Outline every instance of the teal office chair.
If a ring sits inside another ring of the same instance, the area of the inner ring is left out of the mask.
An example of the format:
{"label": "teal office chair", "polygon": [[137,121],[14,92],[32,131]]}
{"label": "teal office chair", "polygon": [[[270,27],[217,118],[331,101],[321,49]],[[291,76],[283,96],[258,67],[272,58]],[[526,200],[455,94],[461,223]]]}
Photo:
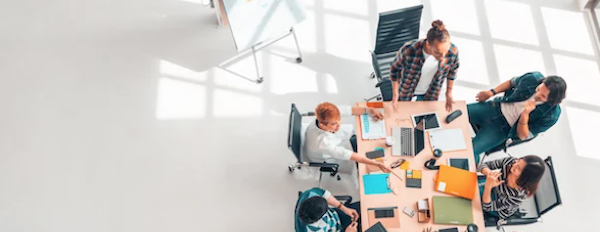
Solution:
{"label": "teal office chair", "polygon": [[[423,5],[419,5],[411,7],[380,13],[377,31],[375,49],[371,51],[372,65],[374,70],[371,74],[371,78],[377,78],[378,83],[375,88],[378,88],[383,79],[390,77],[391,65],[395,58],[396,54],[405,43],[418,38]],[[364,100],[369,101],[374,99],[381,100],[383,92],[381,94]],[[391,94],[391,85],[389,90]]]}
{"label": "teal office chair", "polygon": [[558,206],[562,204],[562,203],[556,179],[555,172],[551,157],[548,157],[545,161],[546,167],[545,172],[539,184],[538,189],[532,197],[526,199],[522,205],[519,211],[510,217],[505,219],[499,218],[490,214],[484,213],[485,227],[496,227],[498,231],[506,232],[504,228],[506,226],[531,224],[543,221],[541,216]]}

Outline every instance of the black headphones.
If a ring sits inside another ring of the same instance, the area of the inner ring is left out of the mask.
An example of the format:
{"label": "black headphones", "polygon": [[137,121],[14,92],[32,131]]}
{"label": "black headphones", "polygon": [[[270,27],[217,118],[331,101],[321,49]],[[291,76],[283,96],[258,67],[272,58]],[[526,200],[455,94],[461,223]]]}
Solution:
{"label": "black headphones", "polygon": [[425,162],[424,167],[430,170],[439,170],[439,166],[435,166],[435,165],[437,158],[440,158],[443,154],[442,150],[439,149],[435,149],[433,152],[434,158],[432,158]]}

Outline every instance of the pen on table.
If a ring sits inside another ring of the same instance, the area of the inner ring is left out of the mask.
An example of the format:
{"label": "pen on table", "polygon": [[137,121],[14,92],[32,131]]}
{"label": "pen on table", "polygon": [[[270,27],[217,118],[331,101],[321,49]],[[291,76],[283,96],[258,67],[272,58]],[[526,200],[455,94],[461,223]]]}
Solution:
{"label": "pen on table", "polygon": [[402,181],[404,180],[398,175],[392,171],[391,172],[391,173],[401,180]]}

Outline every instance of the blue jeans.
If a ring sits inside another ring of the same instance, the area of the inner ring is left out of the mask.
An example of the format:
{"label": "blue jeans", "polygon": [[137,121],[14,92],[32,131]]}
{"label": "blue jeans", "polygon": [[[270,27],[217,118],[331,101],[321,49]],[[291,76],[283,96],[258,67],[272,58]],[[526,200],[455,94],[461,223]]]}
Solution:
{"label": "blue jeans", "polygon": [[416,95],[416,101],[424,101],[424,99],[425,95]]}
{"label": "blue jeans", "polygon": [[475,159],[476,163],[479,164],[479,156],[480,154],[490,150],[506,141],[509,132],[511,128],[501,111],[500,104],[489,101],[488,102],[474,103],[468,105],[467,108],[470,123],[479,127],[479,130],[476,135],[472,140]]}

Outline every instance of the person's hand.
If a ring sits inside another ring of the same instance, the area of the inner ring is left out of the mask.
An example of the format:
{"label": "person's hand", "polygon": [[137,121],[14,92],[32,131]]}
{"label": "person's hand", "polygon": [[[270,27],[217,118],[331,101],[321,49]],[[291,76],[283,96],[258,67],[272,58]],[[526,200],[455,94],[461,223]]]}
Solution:
{"label": "person's hand", "polygon": [[392,105],[394,113],[398,113],[398,96],[396,95],[394,95],[392,99]]}
{"label": "person's hand", "polygon": [[493,188],[494,187],[496,187],[505,182],[503,181],[505,180],[499,180],[499,177],[503,174],[500,172],[489,172],[486,179],[486,185]]}
{"label": "person's hand", "polygon": [[357,211],[353,209],[349,208],[345,206],[343,206],[341,210],[347,215],[351,217],[352,221],[357,221],[359,217],[359,215]]}
{"label": "person's hand", "polygon": [[485,101],[494,95],[492,91],[490,90],[486,90],[484,91],[480,91],[476,96],[476,101],[480,102],[484,102]]}
{"label": "person's hand", "polygon": [[380,163],[377,166],[383,171],[386,173],[388,173],[392,172],[392,170],[384,164]]}
{"label": "person's hand", "polygon": [[357,232],[358,230],[358,223],[355,221],[354,221],[344,230],[347,232]]}
{"label": "person's hand", "polygon": [[447,93],[446,96],[446,109],[449,113],[450,112],[452,111],[452,106],[454,103],[452,95]]}
{"label": "person's hand", "polygon": [[535,100],[529,100],[527,101],[526,101],[523,112],[523,114],[525,114],[529,115],[529,113],[530,113],[536,108],[536,104]]}
{"label": "person's hand", "polygon": [[383,118],[383,114],[379,111],[374,108],[368,108],[368,112],[371,116],[372,117],[377,121],[382,120]]}

